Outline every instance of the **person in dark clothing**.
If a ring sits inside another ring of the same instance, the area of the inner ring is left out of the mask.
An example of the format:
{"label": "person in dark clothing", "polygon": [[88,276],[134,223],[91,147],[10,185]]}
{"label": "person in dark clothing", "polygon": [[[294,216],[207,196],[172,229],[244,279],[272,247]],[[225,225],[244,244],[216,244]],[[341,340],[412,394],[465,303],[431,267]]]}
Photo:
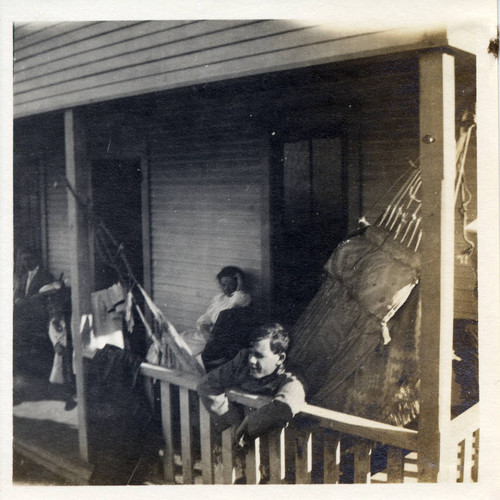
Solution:
{"label": "person in dark clothing", "polygon": [[[252,440],[273,430],[285,426],[301,409],[305,403],[305,393],[301,382],[292,374],[286,371],[284,365],[289,338],[282,326],[277,323],[258,328],[249,349],[243,349],[229,362],[212,371],[203,377],[197,388],[200,397],[206,408],[217,416],[214,423],[218,429],[222,430],[232,425],[239,425],[235,434],[235,446],[245,449]],[[239,389],[252,394],[267,396],[271,399],[269,403],[243,417],[241,408],[229,402],[226,391],[232,388]]]}
{"label": "person in dark clothing", "polygon": [[27,249],[22,252],[19,274],[15,281],[14,298],[14,303],[19,307],[26,303],[29,303],[29,299],[37,295],[40,289],[45,285],[53,281],[52,275],[42,267],[40,257],[37,252],[31,249]]}
{"label": "person in dark clothing", "polygon": [[[222,292],[213,297],[206,311],[197,319],[197,329],[194,331],[187,331],[180,334],[189,347],[192,355],[196,357],[200,355],[208,343],[214,344],[214,337],[226,336],[232,332],[232,328],[228,329],[231,325],[225,325],[225,319],[228,317],[231,324],[237,316],[227,316],[224,312],[235,309],[247,310],[251,303],[251,298],[249,294],[245,289],[245,276],[242,270],[233,266],[225,266],[217,275],[217,280]],[[239,349],[238,348],[231,357],[233,357]],[[232,326],[239,326],[235,324]]]}
{"label": "person in dark clothing", "polygon": [[141,358],[127,350],[108,344],[104,348],[97,350],[92,360],[86,360],[88,421],[90,460],[94,467],[89,483],[93,485],[125,485],[133,482],[136,469],[141,459],[148,429],[152,419],[151,409],[142,385],[140,375]]}
{"label": "person in dark clothing", "polygon": [[204,366],[207,373],[231,360],[241,349],[249,347],[252,333],[257,325],[257,320],[252,307],[238,307],[240,308],[229,309],[221,311],[215,324],[212,330],[211,336],[204,349],[201,355]]}
{"label": "person in dark clothing", "polygon": [[52,355],[52,349],[48,334],[48,322],[49,318],[47,309],[46,298],[38,293],[42,287],[53,281],[52,275],[42,267],[39,255],[34,251],[30,249],[22,253],[18,272],[15,278],[13,321],[13,329],[14,371],[34,371],[45,377],[49,373]]}

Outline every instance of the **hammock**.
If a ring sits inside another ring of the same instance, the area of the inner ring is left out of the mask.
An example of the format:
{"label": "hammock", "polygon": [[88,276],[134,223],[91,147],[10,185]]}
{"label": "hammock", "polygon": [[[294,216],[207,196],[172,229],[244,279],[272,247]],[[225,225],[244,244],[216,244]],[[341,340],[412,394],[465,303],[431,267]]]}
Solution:
{"label": "hammock", "polygon": [[419,259],[416,253],[404,252],[387,231],[379,226],[366,228],[342,243],[333,254],[326,265],[327,275],[321,288],[291,331],[292,347],[288,357],[291,370],[302,375],[310,403],[339,411],[401,425],[408,423],[418,413],[418,366],[416,356],[419,323],[418,278]]}
{"label": "hammock", "polygon": [[[422,238],[420,189],[422,184],[419,168],[410,161],[410,169],[398,180],[399,191],[373,226],[368,226],[365,216],[359,221],[366,226],[339,245],[325,265],[326,277],[320,289],[291,331],[292,347],[288,357],[290,369],[300,374],[305,382],[309,402],[323,407],[396,425],[406,425],[417,417],[419,408],[419,366],[417,358],[421,316],[418,285],[420,264],[418,249]],[[475,123],[465,113],[457,145],[456,163],[457,167],[455,201],[461,193],[464,237],[470,246],[466,253],[472,252],[473,243],[466,238],[466,208],[471,198],[466,186],[464,168],[467,149]]]}

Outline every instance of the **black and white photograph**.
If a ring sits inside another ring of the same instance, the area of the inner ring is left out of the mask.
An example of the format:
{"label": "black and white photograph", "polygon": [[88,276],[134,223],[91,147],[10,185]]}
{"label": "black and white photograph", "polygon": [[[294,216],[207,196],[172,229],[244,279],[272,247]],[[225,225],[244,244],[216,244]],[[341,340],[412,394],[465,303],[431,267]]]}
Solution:
{"label": "black and white photograph", "polygon": [[[5,270],[8,334],[4,335],[6,379],[12,379],[6,398],[8,480],[12,493],[30,496],[32,486],[143,486],[140,494],[189,495],[188,485],[204,485],[201,495],[214,495],[220,485],[254,485],[253,494],[324,495],[348,495],[362,484],[366,496],[396,484],[399,497],[421,484],[448,485],[460,496],[482,486],[500,492],[498,469],[499,312],[498,275],[498,41],[496,1],[482,0],[462,11],[465,2],[438,1],[361,3],[365,6],[312,2],[259,13],[250,6],[190,10],[134,8],[132,17],[116,3],[100,15],[80,2],[57,3],[57,8],[8,9],[1,31],[11,42],[2,68],[8,75],[4,147],[6,206]],[[309,485],[306,494],[266,485]]]}

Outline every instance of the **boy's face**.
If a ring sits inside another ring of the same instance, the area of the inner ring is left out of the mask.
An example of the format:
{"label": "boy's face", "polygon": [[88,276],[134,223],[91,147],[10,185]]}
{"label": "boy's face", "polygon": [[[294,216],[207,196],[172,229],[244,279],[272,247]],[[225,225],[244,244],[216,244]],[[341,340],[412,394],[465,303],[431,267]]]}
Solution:
{"label": "boy's face", "polygon": [[248,361],[250,375],[254,378],[259,379],[272,374],[283,362],[286,356],[284,353],[276,354],[271,350],[269,336],[253,343],[250,347]]}

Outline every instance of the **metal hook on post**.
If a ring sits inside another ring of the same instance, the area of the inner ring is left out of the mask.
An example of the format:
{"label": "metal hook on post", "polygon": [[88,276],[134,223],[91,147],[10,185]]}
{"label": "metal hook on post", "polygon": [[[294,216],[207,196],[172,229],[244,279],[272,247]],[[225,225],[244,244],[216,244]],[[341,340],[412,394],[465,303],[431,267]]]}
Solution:
{"label": "metal hook on post", "polygon": [[426,144],[431,144],[435,142],[436,142],[436,138],[431,135],[427,134],[422,139],[422,141]]}

